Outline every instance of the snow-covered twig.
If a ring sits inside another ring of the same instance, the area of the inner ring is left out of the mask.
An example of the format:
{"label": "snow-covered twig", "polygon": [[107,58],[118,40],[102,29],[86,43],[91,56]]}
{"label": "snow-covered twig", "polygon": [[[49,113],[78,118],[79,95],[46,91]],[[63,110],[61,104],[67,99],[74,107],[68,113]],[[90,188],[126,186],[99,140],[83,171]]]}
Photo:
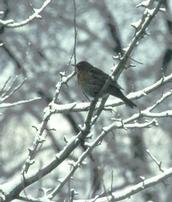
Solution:
{"label": "snow-covered twig", "polygon": [[168,168],[170,169],[167,169],[162,173],[153,177],[146,179],[139,183],[135,185],[132,185],[127,187],[122,190],[115,192],[110,193],[108,196],[102,197],[97,196],[96,199],[85,199],[75,200],[72,202],[100,202],[115,201],[119,201],[125,199],[126,199],[137,193],[155,185],[159,183],[164,181],[166,179],[172,176],[172,168]]}
{"label": "snow-covered twig", "polygon": [[[60,113],[75,112],[88,111],[90,106],[90,103],[86,102],[84,103],[76,103],[64,104],[60,104],[52,103],[51,107],[54,111],[56,113]],[[159,80],[153,84],[141,90],[134,92],[130,93],[127,97],[130,99],[138,99],[144,96],[146,96],[150,93],[159,88],[160,86],[165,84],[171,81],[172,81],[172,74],[169,75]],[[104,109],[105,109],[109,107],[119,106],[119,105],[123,104],[123,102],[119,100],[120,101],[111,101],[107,102]],[[101,102],[98,102],[98,106],[100,103]],[[97,109],[97,106],[96,107]]]}
{"label": "snow-covered twig", "polygon": [[38,97],[34,98],[25,100],[22,100],[11,103],[1,103],[0,105],[0,109],[5,108],[9,108],[23,104],[25,104],[40,100],[41,98],[42,97]]}
{"label": "snow-covered twig", "polygon": [[29,23],[35,19],[37,18],[41,18],[40,14],[47,6],[51,1],[52,0],[45,0],[41,7],[38,9],[33,9],[34,11],[34,13],[26,19],[20,22],[16,22],[12,19],[6,20],[0,20],[0,24],[8,28],[17,28],[25,25]]}

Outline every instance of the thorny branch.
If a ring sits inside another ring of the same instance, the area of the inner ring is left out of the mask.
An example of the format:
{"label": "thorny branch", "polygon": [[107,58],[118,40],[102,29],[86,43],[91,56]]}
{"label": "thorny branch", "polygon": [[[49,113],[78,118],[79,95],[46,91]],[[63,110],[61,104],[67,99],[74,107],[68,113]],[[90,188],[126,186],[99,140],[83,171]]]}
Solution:
{"label": "thorny branch", "polygon": [[[130,93],[129,96],[126,96],[130,99],[138,99],[145,96],[159,88],[159,87],[164,85],[172,81],[172,74],[171,74],[167,76],[162,78],[153,84],[141,90],[134,92]],[[60,104],[62,105],[56,104],[52,104],[51,107],[53,109],[54,113],[60,113],[77,112],[88,111],[89,107],[90,107],[90,103],[72,103],[68,104]],[[105,104],[104,109],[104,110],[109,109],[112,107],[118,106],[124,103],[120,100],[118,101],[110,101]],[[98,102],[98,106],[96,104],[96,109],[97,109],[100,104],[100,102]],[[167,94],[169,94],[168,92]]]}
{"label": "thorny branch", "polygon": [[[120,59],[120,61],[115,68],[111,75],[107,80],[99,93],[98,97],[99,96],[103,94],[103,93],[107,88],[110,83],[110,78],[117,80],[123,70],[125,69],[128,58],[130,58],[130,56],[132,52],[138,43],[143,37],[146,32],[146,29],[159,10],[162,2],[164,0],[159,0],[159,2],[151,14],[148,8],[146,8],[142,18],[140,21],[140,23],[137,28],[135,34],[135,35],[132,40],[128,47],[128,48],[125,49],[125,53],[123,55]],[[96,112],[92,123],[94,124],[100,115],[109,96],[107,96],[102,99],[100,104]],[[96,107],[96,102],[95,105]],[[148,5],[149,7],[149,4]]]}
{"label": "thorny branch", "polygon": [[[57,153],[55,158],[50,163],[46,165],[38,171],[31,174],[27,173],[30,167],[34,163],[34,159],[39,148],[39,147],[45,140],[43,133],[46,128],[48,121],[52,114],[56,113],[60,113],[59,109],[65,105],[61,105],[58,110],[53,106],[58,106],[54,103],[57,101],[62,85],[66,83],[75,73],[71,73],[68,77],[64,74],[61,74],[61,79],[58,83],[56,87],[56,91],[54,97],[52,101],[45,110],[43,120],[39,127],[34,141],[32,146],[29,150],[29,154],[27,159],[24,165],[22,173],[24,177],[24,181],[20,179],[15,179],[15,183],[10,188],[8,183],[4,184],[1,190],[6,190],[3,191],[5,199],[3,197],[1,201],[9,201],[15,197],[17,197],[24,188],[37,181],[41,177],[45,176],[63,162],[76,147],[80,144],[80,140],[88,135],[92,126],[93,113],[96,107],[97,101],[98,103],[98,98],[94,99],[90,106],[85,107],[84,110],[88,110],[89,108],[89,111],[84,125],[79,133],[69,141],[61,152]],[[147,127],[157,122],[154,119],[148,122],[142,123],[132,123],[140,117],[146,116],[149,117],[153,117],[172,116],[172,111],[170,110],[158,113],[150,112],[154,108],[171,94],[165,96],[158,101],[158,104],[155,104],[152,108],[148,108],[132,115],[132,116],[120,122],[113,122],[110,126],[104,127],[100,135],[91,143],[87,144],[87,149],[74,164],[72,169],[58,187],[54,188],[53,192],[49,196],[50,199],[52,199],[75,171],[82,163],[88,154],[90,152],[95,148],[112,129],[117,128],[126,128],[124,129],[135,127]],[[157,13],[163,0],[160,0],[155,8],[151,14],[146,7],[144,15],[146,16],[142,18],[141,23],[136,32],[134,37],[126,51],[120,61],[115,70],[111,76],[115,76],[116,80],[125,67],[126,62],[128,59],[132,51],[138,42],[143,36],[147,27],[150,23],[152,19]],[[172,175],[172,170],[168,169],[162,174],[144,181],[144,185],[142,182],[137,185],[132,186],[120,193],[114,194],[106,197],[99,200],[111,200],[116,200],[123,199],[159,182],[159,181],[168,177]],[[1,24],[8,27],[17,27],[22,26],[26,24],[35,18],[39,17],[39,13],[51,2],[46,0],[41,8],[36,10],[32,17],[20,23],[15,23],[12,21],[0,21]],[[131,95],[131,98],[137,98],[142,96],[160,86],[166,80],[166,82],[171,79],[170,75],[169,77],[164,79],[159,85],[159,83],[154,86],[153,87],[137,93],[135,95]],[[106,97],[100,105],[96,114],[96,117],[99,117],[101,112],[104,108],[104,105],[107,99]],[[67,111],[77,110],[75,104],[77,103],[72,104],[68,105]],[[109,83],[109,78],[106,83],[100,93],[100,94],[108,87]],[[76,6],[74,0],[75,11],[75,15],[74,22],[76,26]],[[64,113],[66,109],[64,109],[60,112]],[[114,103],[114,106],[121,103]],[[76,62],[76,53],[75,55],[75,64]],[[84,109],[77,109],[79,111]],[[76,40],[76,34],[75,37]]]}
{"label": "thorny branch", "polygon": [[103,197],[99,198],[99,196],[93,199],[86,199],[74,200],[73,202],[108,202],[120,201],[124,199],[126,199],[137,193],[155,185],[172,176],[172,168],[168,168],[170,169],[167,169],[162,173],[153,177],[146,179],[139,183],[138,184],[129,186],[119,191],[110,193],[108,196]]}

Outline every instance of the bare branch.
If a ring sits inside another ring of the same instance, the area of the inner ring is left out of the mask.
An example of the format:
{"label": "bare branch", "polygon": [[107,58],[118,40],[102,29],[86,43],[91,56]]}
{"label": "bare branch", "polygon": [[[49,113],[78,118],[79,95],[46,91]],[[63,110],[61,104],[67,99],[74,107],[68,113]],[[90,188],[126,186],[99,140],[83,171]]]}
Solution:
{"label": "bare branch", "polygon": [[0,109],[5,108],[9,108],[23,104],[25,104],[40,100],[41,100],[41,97],[37,97],[35,98],[30,99],[26,100],[23,100],[11,103],[1,103],[0,105]]}
{"label": "bare branch", "polygon": [[[5,92],[2,94],[2,98],[0,99],[0,103],[3,103],[4,102],[9,98],[21,88],[27,79],[28,78],[23,79],[23,81],[19,84],[15,86],[15,84],[17,80],[18,77],[16,76],[9,87],[10,88],[6,90],[6,92],[4,88],[4,90]],[[6,87],[6,84],[5,85]]]}
{"label": "bare branch", "polygon": [[60,91],[62,87],[62,85],[66,84],[72,77],[73,77],[74,73],[73,71],[70,75],[66,76],[65,74],[61,74],[61,80],[57,83],[56,87],[56,91],[51,104],[50,102],[49,104],[44,110],[44,116],[36,135],[32,147],[29,148],[29,154],[25,163],[23,167],[22,174],[25,179],[24,175],[28,172],[30,166],[34,163],[34,159],[38,150],[40,145],[45,141],[45,137],[43,137],[43,133],[46,128],[48,121],[52,114],[54,114],[54,110],[52,109],[51,105],[55,105],[54,104],[58,98]]}
{"label": "bare branch", "polygon": [[[62,113],[73,112],[84,111],[88,111],[89,107],[90,107],[90,103],[86,102],[87,103],[77,103],[63,104],[61,105],[53,103],[52,102],[51,106],[54,111],[54,113]],[[150,86],[147,87],[142,90],[141,90],[134,92],[130,93],[127,97],[130,99],[137,99],[147,95],[148,94],[157,89],[162,85],[166,84],[168,82],[172,81],[172,74],[169,75],[159,80]],[[105,106],[104,110],[105,109],[109,107],[119,106],[120,105],[124,103],[121,101],[109,101]],[[100,104],[100,102],[98,102],[98,107]],[[97,105],[96,108],[97,110]]]}
{"label": "bare branch", "polygon": [[155,156],[148,150],[150,149],[146,149],[146,153],[148,154],[158,167],[161,172],[165,172],[165,169],[162,168],[162,162],[157,160]]}
{"label": "bare branch", "polygon": [[29,23],[35,19],[37,18],[41,18],[40,14],[47,6],[51,1],[52,0],[45,0],[41,7],[38,9],[34,9],[34,13],[26,19],[20,22],[14,22],[14,20],[13,19],[5,20],[0,20],[0,24],[8,28],[17,28],[25,25]]}
{"label": "bare branch", "polygon": [[132,196],[133,195],[146,189],[155,185],[172,176],[172,168],[168,168],[170,169],[166,169],[163,173],[160,174],[145,180],[144,181],[132,186],[132,185],[122,190],[115,192],[114,192],[107,196],[99,198],[100,197],[96,197],[96,199],[87,199],[74,200],[74,202],[107,202],[107,198],[110,202],[115,201],[119,201],[127,198]]}

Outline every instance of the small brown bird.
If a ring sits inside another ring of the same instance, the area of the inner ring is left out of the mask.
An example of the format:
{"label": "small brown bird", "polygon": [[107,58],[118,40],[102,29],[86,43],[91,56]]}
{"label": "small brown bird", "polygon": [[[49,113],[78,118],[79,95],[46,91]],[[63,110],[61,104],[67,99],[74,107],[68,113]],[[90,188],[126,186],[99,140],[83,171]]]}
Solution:
{"label": "small brown bird", "polygon": [[[77,72],[78,83],[85,94],[90,96],[92,97],[96,97],[102,88],[109,76],[110,75],[108,75],[99,69],[93,66],[89,63],[85,61],[82,61],[76,64]],[[108,94],[119,98],[124,101],[125,104],[132,108],[137,106],[130,100],[121,92],[121,88],[115,80],[110,79],[110,83],[106,90],[104,94]]]}

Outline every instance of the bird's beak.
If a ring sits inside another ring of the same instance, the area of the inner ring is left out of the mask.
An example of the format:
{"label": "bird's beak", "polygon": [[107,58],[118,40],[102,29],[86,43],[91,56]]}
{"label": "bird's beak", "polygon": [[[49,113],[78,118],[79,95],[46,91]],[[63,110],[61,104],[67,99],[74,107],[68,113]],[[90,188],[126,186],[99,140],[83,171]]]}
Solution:
{"label": "bird's beak", "polygon": [[71,66],[76,67],[76,65],[75,64],[71,64]]}

